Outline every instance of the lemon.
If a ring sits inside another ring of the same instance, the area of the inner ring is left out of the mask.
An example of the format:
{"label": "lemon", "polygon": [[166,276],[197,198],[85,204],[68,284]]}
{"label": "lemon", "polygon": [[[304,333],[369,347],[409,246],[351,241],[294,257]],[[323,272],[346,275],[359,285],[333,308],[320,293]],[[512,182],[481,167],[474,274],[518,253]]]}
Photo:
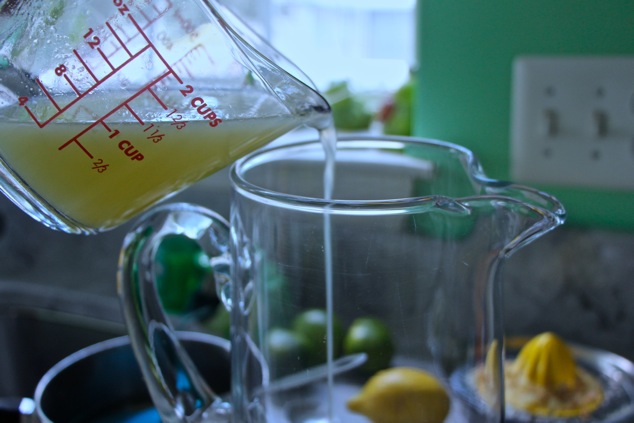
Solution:
{"label": "lemon", "polygon": [[450,399],[442,384],[432,375],[422,370],[408,367],[394,367],[377,373],[369,379],[358,395],[350,399],[346,404],[351,411],[367,416],[373,423],[442,423],[448,414],[450,406]]}
{"label": "lemon", "polygon": [[388,327],[382,320],[372,317],[362,317],[356,319],[351,325],[344,340],[344,354],[349,355],[359,353],[363,353],[367,354],[367,360],[360,369],[370,374],[389,367],[394,350],[392,338]]}
{"label": "lemon", "polygon": [[[321,309],[309,309],[296,316],[292,324],[293,331],[305,338],[307,342],[307,365],[310,366],[323,363],[327,361],[327,353],[328,315],[326,311]],[[337,316],[332,315],[333,349],[333,356],[338,357],[341,352],[341,348],[343,340],[343,331],[342,326]]]}

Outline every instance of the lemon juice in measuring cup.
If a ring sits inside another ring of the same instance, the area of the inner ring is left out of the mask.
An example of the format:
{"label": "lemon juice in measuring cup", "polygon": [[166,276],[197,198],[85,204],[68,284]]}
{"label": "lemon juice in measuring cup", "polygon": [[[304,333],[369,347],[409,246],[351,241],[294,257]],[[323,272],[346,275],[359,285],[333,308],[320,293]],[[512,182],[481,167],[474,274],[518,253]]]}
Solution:
{"label": "lemon juice in measuring cup", "polygon": [[313,88],[305,76],[216,1],[185,0],[146,2],[116,0],[68,1],[46,2],[32,0],[15,7],[3,6],[0,27],[0,189],[22,209],[47,226],[72,233],[93,233],[116,227],[162,199],[227,166],[241,156],[302,125],[321,127],[329,124],[329,105]]}

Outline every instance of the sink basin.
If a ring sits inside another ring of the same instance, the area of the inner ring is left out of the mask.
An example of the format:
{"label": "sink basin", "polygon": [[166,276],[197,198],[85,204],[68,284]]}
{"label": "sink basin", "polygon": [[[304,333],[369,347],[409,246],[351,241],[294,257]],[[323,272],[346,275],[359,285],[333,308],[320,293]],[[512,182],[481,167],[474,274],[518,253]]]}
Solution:
{"label": "sink basin", "polygon": [[22,398],[32,398],[37,384],[46,371],[61,359],[82,348],[98,342],[125,334],[125,328],[117,299],[85,294],[79,292],[22,282],[12,282],[0,281],[0,343],[2,350],[0,357],[0,422],[19,422],[18,407]]}
{"label": "sink basin", "polygon": [[[77,404],[92,404],[86,410],[98,411],[103,421],[112,421],[105,411],[129,414],[140,410],[144,413],[150,411],[155,414],[136,362],[127,342],[126,331],[118,299],[32,283],[0,281],[0,374],[0,422],[4,423],[36,421],[21,414],[20,407],[30,406],[25,415],[33,411],[33,399],[38,382],[47,381],[47,394],[41,396],[41,407],[45,413],[68,416]],[[211,388],[219,394],[227,393],[230,383],[228,341],[206,334],[194,333],[178,333],[181,340]],[[98,383],[94,383],[94,371],[105,362],[117,362]],[[99,361],[83,360],[86,351],[99,352]],[[70,395],[79,401],[70,407],[64,401]],[[99,393],[96,400],[90,401],[91,389]],[[135,402],[127,404],[127,392]],[[93,421],[92,417],[85,421]]]}

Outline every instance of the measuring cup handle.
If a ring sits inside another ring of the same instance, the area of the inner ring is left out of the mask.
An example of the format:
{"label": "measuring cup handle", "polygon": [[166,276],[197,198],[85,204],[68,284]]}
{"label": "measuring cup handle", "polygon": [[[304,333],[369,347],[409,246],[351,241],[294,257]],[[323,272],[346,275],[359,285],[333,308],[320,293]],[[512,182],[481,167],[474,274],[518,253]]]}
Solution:
{"label": "measuring cup handle", "polygon": [[214,258],[228,261],[229,227],[226,221],[216,213],[203,207],[185,203],[176,203],[160,206],[143,215],[125,237],[119,260],[117,277],[119,293],[132,346],[154,404],[162,418],[162,422],[229,422],[230,406],[222,401],[209,387],[180,343],[163,309],[155,281],[155,255],[160,243],[166,236],[183,235],[197,242],[210,260]]}

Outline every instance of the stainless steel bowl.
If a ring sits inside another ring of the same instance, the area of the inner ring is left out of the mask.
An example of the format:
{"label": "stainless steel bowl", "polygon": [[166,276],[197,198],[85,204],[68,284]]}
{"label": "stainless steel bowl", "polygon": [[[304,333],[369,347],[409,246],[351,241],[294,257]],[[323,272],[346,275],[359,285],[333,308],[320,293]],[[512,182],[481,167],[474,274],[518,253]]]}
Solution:
{"label": "stainless steel bowl", "polygon": [[[46,423],[84,422],[99,423],[128,421],[133,418],[146,418],[150,421],[160,421],[157,413],[154,409],[148,392],[131,347],[127,335],[98,343],[76,352],[54,365],[42,378],[36,387],[35,398],[38,419]],[[228,392],[230,387],[230,344],[227,340],[211,335],[193,332],[179,332],[178,336],[199,370],[214,392],[221,394]]]}

